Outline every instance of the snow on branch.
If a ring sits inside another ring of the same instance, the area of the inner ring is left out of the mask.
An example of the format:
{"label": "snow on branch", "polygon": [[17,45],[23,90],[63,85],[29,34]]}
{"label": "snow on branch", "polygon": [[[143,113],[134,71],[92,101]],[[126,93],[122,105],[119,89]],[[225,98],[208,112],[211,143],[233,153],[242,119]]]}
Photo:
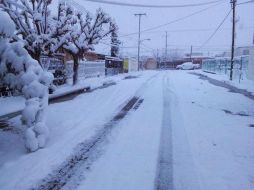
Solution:
{"label": "snow on branch", "polygon": [[50,16],[50,11],[48,7],[52,0],[19,0],[15,1],[7,0],[1,0],[0,7],[3,10],[7,13],[15,24],[17,32],[14,41],[25,41],[24,46],[31,56],[39,62],[40,62],[40,55],[51,55],[55,53],[66,41],[68,34],[71,30],[68,26],[71,19],[68,13],[64,13],[60,10],[60,14],[65,14],[66,18],[62,17],[61,20]]}
{"label": "snow on branch", "polygon": [[25,145],[28,151],[35,151],[45,146],[49,133],[48,129],[45,123],[46,115],[46,109],[48,105],[48,86],[52,83],[53,79],[53,75],[51,73],[44,71],[40,66],[36,60],[32,59],[28,53],[24,48],[24,45],[20,42],[12,42],[10,37],[14,35],[14,25],[10,19],[4,15],[0,13],[0,23],[9,23],[5,25],[1,25],[0,30],[0,81],[1,85],[7,85],[14,89],[22,91],[26,99],[26,104],[24,109],[22,112],[22,119],[23,123],[27,128],[24,136],[25,141]]}

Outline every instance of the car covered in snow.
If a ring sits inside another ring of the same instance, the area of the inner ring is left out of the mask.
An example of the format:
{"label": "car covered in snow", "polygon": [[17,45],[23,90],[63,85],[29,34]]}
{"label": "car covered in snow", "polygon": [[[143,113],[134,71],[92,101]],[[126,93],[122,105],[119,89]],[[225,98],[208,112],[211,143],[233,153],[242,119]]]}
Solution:
{"label": "car covered in snow", "polygon": [[199,69],[200,67],[200,65],[198,64],[194,64],[191,62],[186,62],[182,64],[177,66],[176,69],[183,70],[190,70]]}

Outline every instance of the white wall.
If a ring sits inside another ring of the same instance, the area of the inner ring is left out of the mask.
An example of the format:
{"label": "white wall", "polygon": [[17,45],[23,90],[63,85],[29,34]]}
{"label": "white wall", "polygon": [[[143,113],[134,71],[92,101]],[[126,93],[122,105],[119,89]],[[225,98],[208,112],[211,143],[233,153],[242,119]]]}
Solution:
{"label": "white wall", "polygon": [[136,59],[131,59],[131,57],[128,61],[128,65],[129,69],[128,67],[129,72],[136,71],[138,70],[138,63]]}
{"label": "white wall", "polygon": [[248,66],[248,77],[247,75],[248,79],[253,80],[254,80],[254,48],[251,48],[250,50],[250,54]]}

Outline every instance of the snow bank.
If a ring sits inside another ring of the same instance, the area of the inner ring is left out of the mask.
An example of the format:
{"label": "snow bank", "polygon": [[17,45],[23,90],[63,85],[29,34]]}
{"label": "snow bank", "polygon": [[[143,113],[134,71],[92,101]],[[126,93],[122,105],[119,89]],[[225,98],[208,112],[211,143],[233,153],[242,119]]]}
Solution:
{"label": "snow bank", "polygon": [[231,81],[227,75],[221,74],[214,74],[208,73],[200,70],[198,71],[193,71],[199,73],[200,73],[214,79],[222,81],[236,87],[240,89],[245,89],[250,92],[252,92],[253,95],[254,93],[254,81],[250,80],[246,78],[245,78],[239,82],[239,79],[235,79]]}

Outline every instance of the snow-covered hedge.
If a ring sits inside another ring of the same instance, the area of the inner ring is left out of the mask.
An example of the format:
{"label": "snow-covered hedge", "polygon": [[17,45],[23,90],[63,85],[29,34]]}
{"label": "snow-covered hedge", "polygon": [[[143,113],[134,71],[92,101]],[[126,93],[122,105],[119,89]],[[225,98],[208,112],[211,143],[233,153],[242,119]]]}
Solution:
{"label": "snow-covered hedge", "polygon": [[53,79],[53,75],[48,72],[43,70],[37,61],[33,60],[28,53],[24,48],[24,45],[20,42],[11,42],[10,39],[14,33],[15,27],[12,21],[5,14],[1,13],[0,16],[0,23],[6,23],[0,25],[0,81],[4,84],[21,91],[26,99],[26,105],[22,113],[22,117],[21,117],[23,124],[27,126],[24,136],[25,141],[25,145],[28,151],[34,151],[45,146],[49,133],[47,126],[45,125],[46,113],[46,109],[48,105],[48,86],[52,83]]}

